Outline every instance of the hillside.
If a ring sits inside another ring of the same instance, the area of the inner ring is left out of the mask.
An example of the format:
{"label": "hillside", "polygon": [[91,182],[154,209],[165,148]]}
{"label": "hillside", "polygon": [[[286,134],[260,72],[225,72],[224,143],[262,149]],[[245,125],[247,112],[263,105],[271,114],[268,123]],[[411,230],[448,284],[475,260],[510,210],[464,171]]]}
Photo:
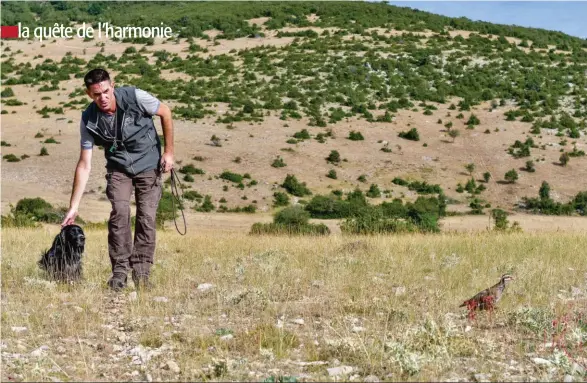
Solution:
{"label": "hillside", "polygon": [[[82,76],[90,69],[101,65],[112,73],[117,85],[133,85],[149,91],[174,108],[177,169],[191,164],[199,172],[183,182],[193,196],[209,196],[216,212],[253,205],[258,212],[245,222],[269,219],[260,213],[274,211],[274,193],[287,191],[281,186],[288,174],[307,184],[313,195],[290,196],[290,202],[309,202],[315,195],[329,195],[335,201],[359,188],[373,206],[397,198],[408,204],[421,196],[445,197],[448,213],[486,213],[493,208],[525,213],[523,197],[537,197],[543,180],[549,184],[552,203],[571,204],[569,209],[558,208],[559,214],[585,214],[587,183],[586,135],[587,101],[587,41],[555,32],[454,19],[376,3],[222,3],[176,3],[170,8],[157,3],[2,3],[2,24],[44,25],[106,21],[116,25],[170,25],[177,36],[167,40],[98,40],[2,41],[2,156],[13,154],[16,162],[2,161],[2,212],[23,197],[41,197],[56,205],[67,205],[79,146],[79,115],[89,100],[83,92]],[[89,222],[107,219],[110,206],[104,195],[104,160],[98,150],[94,151],[93,172],[79,215]],[[187,202],[190,223],[203,219],[203,197]],[[250,174],[241,184],[220,177],[226,171],[240,175]],[[411,130],[419,136],[417,141],[398,136]],[[326,161],[333,150],[340,154],[340,161]],[[514,169],[519,179],[506,179],[505,174]],[[221,219],[219,225],[230,227],[232,218]],[[38,156],[44,146],[49,156]],[[540,206],[534,212],[551,213]],[[568,164],[560,157],[567,152]]]}

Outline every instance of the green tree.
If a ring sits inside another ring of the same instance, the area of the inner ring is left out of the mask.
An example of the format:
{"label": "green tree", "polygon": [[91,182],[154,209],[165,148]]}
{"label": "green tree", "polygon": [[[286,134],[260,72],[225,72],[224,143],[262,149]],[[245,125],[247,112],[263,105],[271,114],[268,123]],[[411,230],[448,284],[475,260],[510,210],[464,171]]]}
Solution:
{"label": "green tree", "polygon": [[527,161],[526,162],[525,170],[529,172],[534,172],[536,171],[534,162],[531,160]]}
{"label": "green tree", "polygon": [[302,197],[306,195],[312,195],[311,191],[307,188],[305,182],[300,183],[294,175],[288,174],[285,179],[281,186],[285,188],[287,192],[293,195],[298,197]]}
{"label": "green tree", "polygon": [[448,132],[449,136],[454,140],[452,142],[454,143],[456,138],[460,136],[460,131],[456,129],[452,129]]}
{"label": "green tree", "polygon": [[507,217],[507,213],[504,211],[500,209],[493,209],[492,212],[492,217],[494,218],[495,224],[495,230],[500,231],[504,231],[508,229],[508,225],[509,223]]}
{"label": "green tree", "polygon": [[465,165],[465,168],[469,173],[472,177],[473,172],[474,172],[476,167],[474,163],[469,163]]}
{"label": "green tree", "polygon": [[510,183],[515,183],[515,181],[517,181],[519,177],[518,174],[515,170],[516,169],[511,169],[510,171],[506,172],[504,177],[506,181],[507,181]]}
{"label": "green tree", "polygon": [[287,207],[282,210],[277,212],[274,218],[274,223],[284,225],[300,226],[308,224],[310,217],[310,213],[304,210],[304,208],[298,205],[294,206]]}

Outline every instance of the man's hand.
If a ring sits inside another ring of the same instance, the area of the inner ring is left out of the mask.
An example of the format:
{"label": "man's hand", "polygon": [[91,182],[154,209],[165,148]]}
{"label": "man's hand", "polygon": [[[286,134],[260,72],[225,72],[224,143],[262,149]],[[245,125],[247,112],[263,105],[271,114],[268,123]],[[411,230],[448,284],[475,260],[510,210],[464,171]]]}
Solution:
{"label": "man's hand", "polygon": [[66,215],[62,223],[61,222],[61,227],[63,227],[69,225],[74,224],[75,220],[76,216],[77,218],[78,213],[77,209],[70,208],[66,214]]}
{"label": "man's hand", "polygon": [[161,160],[161,168],[165,174],[166,173],[169,172],[173,167],[174,162],[173,154],[167,153],[163,153]]}

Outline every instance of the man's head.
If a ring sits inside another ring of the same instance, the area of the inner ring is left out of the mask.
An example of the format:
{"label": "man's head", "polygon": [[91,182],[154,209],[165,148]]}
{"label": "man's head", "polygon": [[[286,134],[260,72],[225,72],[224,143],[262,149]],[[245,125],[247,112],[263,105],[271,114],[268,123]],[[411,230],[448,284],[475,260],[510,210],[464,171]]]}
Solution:
{"label": "man's head", "polygon": [[114,84],[111,80],[108,72],[100,68],[96,68],[87,73],[84,78],[84,82],[86,87],[86,92],[89,96],[103,112],[110,113],[114,112],[116,105],[114,94]]}

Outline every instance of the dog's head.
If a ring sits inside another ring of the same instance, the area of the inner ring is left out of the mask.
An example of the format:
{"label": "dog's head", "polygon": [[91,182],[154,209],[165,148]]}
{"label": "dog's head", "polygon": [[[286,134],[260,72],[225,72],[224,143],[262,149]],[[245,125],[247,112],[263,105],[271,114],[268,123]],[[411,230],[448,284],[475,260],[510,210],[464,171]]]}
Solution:
{"label": "dog's head", "polygon": [[61,244],[65,249],[77,254],[81,257],[85,247],[85,235],[82,228],[77,225],[69,225],[64,227],[59,235],[61,240]]}

